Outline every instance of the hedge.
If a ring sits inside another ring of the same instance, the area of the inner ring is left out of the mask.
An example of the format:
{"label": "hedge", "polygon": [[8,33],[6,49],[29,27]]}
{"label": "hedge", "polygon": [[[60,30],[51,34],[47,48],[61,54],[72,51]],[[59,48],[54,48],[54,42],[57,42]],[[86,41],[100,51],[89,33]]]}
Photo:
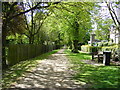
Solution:
{"label": "hedge", "polygon": [[101,51],[111,51],[111,52],[119,50],[118,49],[118,45],[113,45],[115,46],[105,46],[101,48]]}
{"label": "hedge", "polygon": [[110,46],[102,46],[104,47],[97,46],[92,46],[86,45],[82,45],[81,47],[81,51],[92,53],[90,52],[94,51],[92,52],[103,51],[111,51],[111,52],[119,50],[118,49],[118,45]]}
{"label": "hedge", "polygon": [[101,47],[95,46],[83,45],[81,47],[81,51],[92,53],[90,52],[96,52],[101,49]]}

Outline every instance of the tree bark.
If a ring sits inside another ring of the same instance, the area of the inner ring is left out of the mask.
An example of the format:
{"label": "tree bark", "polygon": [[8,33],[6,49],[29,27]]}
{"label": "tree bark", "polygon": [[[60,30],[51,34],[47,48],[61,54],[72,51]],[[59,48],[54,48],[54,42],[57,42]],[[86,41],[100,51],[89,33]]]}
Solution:
{"label": "tree bark", "polygon": [[6,57],[5,46],[6,48],[6,28],[4,24],[3,23],[2,32],[2,66],[3,70],[5,68],[7,68]]}
{"label": "tree bark", "polygon": [[118,35],[118,58],[120,61],[120,28],[119,26]]}
{"label": "tree bark", "polygon": [[73,40],[73,47],[72,52],[75,53],[79,53],[78,50],[78,40]]}

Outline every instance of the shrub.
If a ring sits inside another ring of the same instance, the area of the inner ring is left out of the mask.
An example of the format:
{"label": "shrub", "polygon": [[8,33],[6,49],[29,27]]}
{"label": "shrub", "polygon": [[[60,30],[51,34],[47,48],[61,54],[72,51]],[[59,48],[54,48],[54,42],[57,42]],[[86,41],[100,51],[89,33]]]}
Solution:
{"label": "shrub", "polygon": [[92,53],[90,52],[97,52],[100,48],[101,50],[101,47],[95,46],[83,45],[81,47],[81,51]]}
{"label": "shrub", "polygon": [[118,47],[118,45],[113,45],[115,46],[105,46],[100,49],[103,51],[113,51],[111,52],[116,51],[117,51]]}
{"label": "shrub", "polygon": [[118,61],[119,60],[118,57],[119,59],[118,55],[119,57],[118,52],[118,45],[113,45],[115,46],[108,46],[102,47],[102,49],[100,50],[105,51],[111,51],[112,56],[113,60]]}
{"label": "shrub", "polygon": [[98,42],[98,46],[108,46],[109,44],[109,42]]}
{"label": "shrub", "polygon": [[81,51],[88,52],[93,52],[91,51],[95,52],[99,50],[102,51],[113,51],[111,52],[116,51],[118,50],[118,45],[110,46],[102,46],[104,47],[96,46],[92,46],[86,45],[82,45],[81,47]]}
{"label": "shrub", "polygon": [[103,46],[102,42],[98,42],[98,46]]}
{"label": "shrub", "polygon": [[82,45],[81,47],[81,51],[92,53],[91,52],[103,51],[101,52],[106,51],[111,51],[112,56],[113,60],[114,60],[118,59],[119,61],[118,57],[119,59],[118,55],[119,57],[118,52],[118,45],[108,46],[102,46],[104,47],[96,46],[92,46],[86,45]]}

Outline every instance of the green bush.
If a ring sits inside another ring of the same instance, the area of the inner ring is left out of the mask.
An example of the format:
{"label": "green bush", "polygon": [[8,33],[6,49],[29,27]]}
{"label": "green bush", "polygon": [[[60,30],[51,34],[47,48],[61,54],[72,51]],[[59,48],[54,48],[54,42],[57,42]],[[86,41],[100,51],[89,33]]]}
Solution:
{"label": "green bush", "polygon": [[118,55],[119,57],[118,52],[118,45],[108,46],[102,46],[104,47],[96,46],[92,46],[86,45],[82,45],[81,47],[81,51],[88,52],[88,53],[100,51],[104,52],[105,51],[111,51],[111,54],[114,61],[117,57],[117,60],[119,58]]}
{"label": "green bush", "polygon": [[109,44],[109,42],[98,42],[98,46],[108,46]]}
{"label": "green bush", "polygon": [[87,52],[91,52],[102,51],[113,51],[111,52],[116,51],[118,50],[118,45],[110,46],[102,46],[104,47],[96,46],[92,46],[86,45],[82,45],[81,47],[81,51]]}
{"label": "green bush", "polygon": [[111,42],[111,41],[107,42],[99,42],[98,41],[97,46],[112,46],[117,44]]}
{"label": "green bush", "polygon": [[115,46],[106,46],[101,48],[101,51],[111,51],[112,59],[117,61],[118,59],[119,61],[118,57],[119,59],[118,55],[119,57],[118,52],[118,45],[113,45]]}
{"label": "green bush", "polygon": [[103,51],[113,51],[111,52],[116,51],[117,51],[118,47],[118,45],[113,45],[115,46],[105,46],[100,49]]}
{"label": "green bush", "polygon": [[81,51],[92,53],[90,52],[97,52],[100,48],[101,50],[101,47],[95,46],[83,45],[81,47]]}

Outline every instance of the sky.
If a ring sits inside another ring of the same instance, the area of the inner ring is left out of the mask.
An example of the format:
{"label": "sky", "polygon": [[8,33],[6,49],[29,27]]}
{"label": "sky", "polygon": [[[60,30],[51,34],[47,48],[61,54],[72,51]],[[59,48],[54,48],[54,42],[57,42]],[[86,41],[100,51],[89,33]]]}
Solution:
{"label": "sky", "polygon": [[[101,7],[101,9],[99,9],[98,15],[95,16],[100,16],[102,19],[111,18],[111,17],[108,10],[106,3],[99,3],[98,5],[102,6]],[[92,30],[96,30],[97,28],[97,23],[93,22],[95,23],[91,26],[95,29]]]}
{"label": "sky", "polygon": [[109,13],[106,3],[101,3],[100,6],[102,6],[100,12],[98,12],[102,15],[100,16],[104,18],[103,19],[107,18],[111,18],[111,17]]}
{"label": "sky", "polygon": [[[31,12],[27,12],[29,13],[26,13],[28,22],[31,22]],[[35,14],[36,14],[38,10],[34,10],[33,16],[35,16]],[[41,6],[47,6],[47,4],[43,4],[42,2]],[[31,9],[28,7],[26,7],[26,10]],[[40,9],[44,11],[46,10]],[[33,4],[31,3],[30,3],[31,5]],[[26,3],[25,1],[24,3]],[[39,11],[40,11],[40,10],[39,9]]]}

